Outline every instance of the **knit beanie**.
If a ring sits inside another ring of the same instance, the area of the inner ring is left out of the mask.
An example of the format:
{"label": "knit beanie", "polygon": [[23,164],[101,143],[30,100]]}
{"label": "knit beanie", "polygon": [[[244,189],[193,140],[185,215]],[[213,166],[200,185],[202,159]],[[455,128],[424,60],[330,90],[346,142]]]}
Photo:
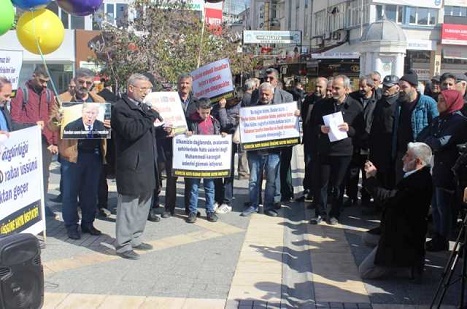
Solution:
{"label": "knit beanie", "polygon": [[418,77],[416,73],[415,72],[411,72],[404,75],[400,78],[400,81],[405,81],[412,85],[412,86],[417,87],[418,85]]}

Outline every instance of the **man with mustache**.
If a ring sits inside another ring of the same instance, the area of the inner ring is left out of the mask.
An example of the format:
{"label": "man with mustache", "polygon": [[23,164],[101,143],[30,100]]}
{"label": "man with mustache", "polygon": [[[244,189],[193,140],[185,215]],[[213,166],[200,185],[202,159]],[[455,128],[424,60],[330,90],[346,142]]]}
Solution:
{"label": "man with mustache", "polygon": [[[78,228],[79,217],[77,209],[78,205],[78,197],[82,215],[81,222],[81,232],[97,236],[102,233],[94,227],[93,223],[95,219],[96,213],[98,186],[99,177],[105,160],[106,148],[106,139],[59,139],[58,147],[62,166],[62,176],[63,181],[62,196],[62,214],[69,239],[81,239],[81,234]],[[91,91],[95,73],[88,69],[81,68],[76,71],[74,80],[76,84],[75,91],[73,97],[68,91],[60,95],[51,115],[51,121],[49,126],[58,132],[60,130],[61,112],[61,102],[79,102],[86,103],[90,102],[101,103],[105,103],[104,99]],[[104,125],[108,130],[110,127],[110,120],[105,120]]]}

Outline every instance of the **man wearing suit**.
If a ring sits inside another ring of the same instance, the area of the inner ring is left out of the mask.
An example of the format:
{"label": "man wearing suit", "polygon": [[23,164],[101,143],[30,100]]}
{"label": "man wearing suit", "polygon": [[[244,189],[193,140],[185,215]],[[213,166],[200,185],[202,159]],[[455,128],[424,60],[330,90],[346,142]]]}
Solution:
{"label": "man wearing suit", "polygon": [[7,109],[7,104],[12,94],[12,87],[11,83],[7,78],[0,76],[0,134],[6,134],[12,130],[12,125],[10,115]]}
{"label": "man wearing suit", "polygon": [[63,138],[82,138],[86,139],[99,138],[106,138],[109,134],[109,130],[105,127],[103,122],[96,119],[98,115],[99,111],[99,107],[98,103],[83,103],[82,110],[82,117],[79,118],[69,123],[64,127]]}
{"label": "man wearing suit", "polygon": [[365,162],[365,169],[367,180],[365,187],[376,200],[383,205],[383,213],[381,221],[381,234],[378,244],[359,266],[359,271],[362,278],[371,279],[383,277],[403,271],[412,278],[419,278],[423,271],[425,251],[425,237],[427,230],[427,218],[432,196],[432,179],[429,165],[432,155],[430,147],[424,143],[411,143],[407,145],[407,150],[402,160],[403,164],[404,176],[394,189],[387,189],[381,186],[376,176],[377,170],[371,161]]}
{"label": "man wearing suit", "polygon": [[[280,161],[280,177],[277,178],[280,183],[276,185],[276,190],[280,188],[279,192],[276,192],[274,201],[276,205],[280,205],[280,201],[288,202],[293,200],[294,195],[292,181],[291,172],[291,168],[290,164],[292,156],[292,146],[287,147],[283,147],[281,150]],[[279,73],[275,68],[270,68],[266,70],[266,76],[265,80],[271,84],[274,88],[274,94],[272,104],[289,103],[294,101],[292,94],[288,93],[289,92],[283,90],[278,87],[279,77]]]}
{"label": "man wearing suit", "polygon": [[111,116],[113,133],[115,138],[116,162],[116,177],[118,197],[117,204],[116,233],[116,254],[127,259],[136,260],[141,256],[133,250],[151,250],[152,246],[142,241],[144,231],[153,198],[153,192],[158,183],[157,158],[157,151],[154,121],[159,118],[159,114],[147,105],[142,103],[146,95],[152,91],[152,85],[148,78],[141,74],[132,74],[127,81],[127,92],[114,105]]}

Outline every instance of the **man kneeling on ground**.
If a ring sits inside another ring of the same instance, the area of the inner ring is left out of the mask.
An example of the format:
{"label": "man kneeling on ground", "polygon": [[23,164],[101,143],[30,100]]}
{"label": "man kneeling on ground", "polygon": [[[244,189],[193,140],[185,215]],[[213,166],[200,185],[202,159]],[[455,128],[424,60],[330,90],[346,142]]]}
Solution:
{"label": "man kneeling on ground", "polygon": [[427,230],[427,217],[432,195],[432,181],[429,164],[432,154],[430,147],[424,143],[409,143],[407,151],[402,160],[405,174],[403,179],[397,184],[395,189],[389,190],[381,187],[376,177],[377,170],[371,161],[365,163],[365,170],[367,178],[366,188],[375,200],[379,201],[383,208],[381,223],[381,234],[378,244],[359,266],[359,271],[362,278],[367,279],[374,279],[392,275],[408,274],[412,279],[420,277],[423,271],[425,252],[425,238]]}

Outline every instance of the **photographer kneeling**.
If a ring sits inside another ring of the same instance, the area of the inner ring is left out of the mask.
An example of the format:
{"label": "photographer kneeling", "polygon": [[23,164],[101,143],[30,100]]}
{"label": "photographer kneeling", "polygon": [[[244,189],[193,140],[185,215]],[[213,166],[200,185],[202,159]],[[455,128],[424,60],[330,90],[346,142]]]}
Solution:
{"label": "photographer kneeling", "polygon": [[391,190],[383,188],[375,177],[378,169],[369,161],[365,163],[365,170],[367,178],[366,188],[373,198],[383,206],[381,225],[382,232],[378,244],[359,266],[359,271],[362,278],[367,279],[374,279],[390,275],[407,274],[412,278],[420,277],[423,271],[425,252],[425,238],[427,230],[427,216],[431,201],[433,187],[429,164],[432,154],[430,147],[424,143],[409,143],[407,151],[402,160],[405,174],[403,179]]}

